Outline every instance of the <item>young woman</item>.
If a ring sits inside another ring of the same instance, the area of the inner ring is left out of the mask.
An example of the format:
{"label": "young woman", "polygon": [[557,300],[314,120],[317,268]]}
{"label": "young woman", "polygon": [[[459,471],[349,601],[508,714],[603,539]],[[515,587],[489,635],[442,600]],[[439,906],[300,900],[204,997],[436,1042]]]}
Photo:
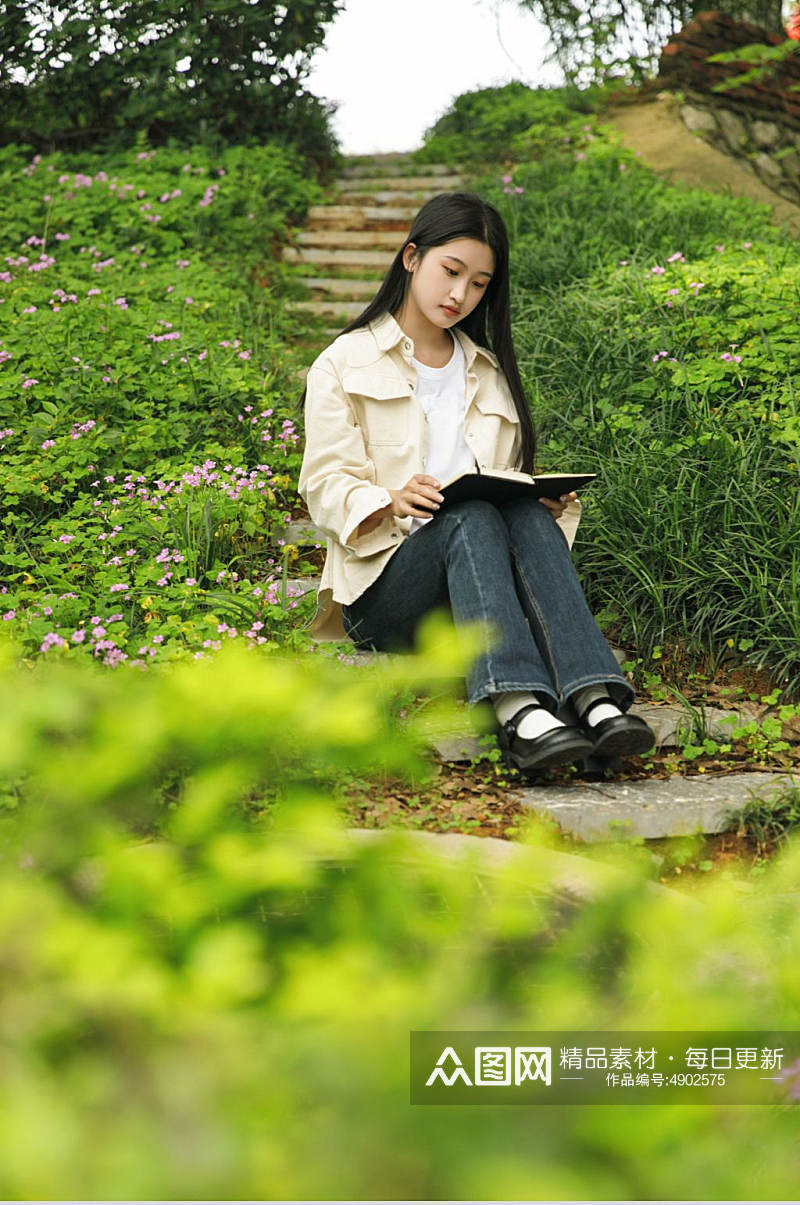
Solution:
{"label": "young woman", "polygon": [[[311,365],[304,394],[306,443],[298,488],[313,521],[326,532],[329,545],[311,631],[317,640],[353,640],[357,647],[391,651],[413,648],[417,624],[432,609],[448,607],[456,625],[477,621],[486,639],[465,680],[470,705],[490,699],[497,717],[497,739],[509,762],[522,770],[534,770],[595,755],[642,753],[654,745],[654,733],[642,720],[627,714],[635,696],[589,609],[569,553],[582,510],[575,492],[556,500],[524,498],[500,505],[470,499],[439,511],[441,485],[465,470],[513,468],[534,472],[535,436],[516,361],[510,327],[508,237],[500,213],[474,193],[454,192],[437,195],[422,206],[374,299]],[[563,723],[557,713],[569,699],[579,723]]]}

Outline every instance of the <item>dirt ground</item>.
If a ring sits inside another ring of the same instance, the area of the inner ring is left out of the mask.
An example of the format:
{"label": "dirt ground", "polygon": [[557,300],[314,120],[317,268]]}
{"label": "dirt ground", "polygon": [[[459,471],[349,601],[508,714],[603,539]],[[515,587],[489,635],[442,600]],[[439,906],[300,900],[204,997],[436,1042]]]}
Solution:
{"label": "dirt ground", "polygon": [[642,162],[672,182],[742,197],[770,205],[773,209],[776,221],[784,225],[796,236],[800,236],[800,207],[778,194],[762,183],[754,171],[738,160],[717,150],[687,129],[680,115],[678,101],[669,94],[661,93],[651,99],[638,103],[615,106],[606,113],[604,120],[620,133],[624,146],[633,151],[641,151]]}

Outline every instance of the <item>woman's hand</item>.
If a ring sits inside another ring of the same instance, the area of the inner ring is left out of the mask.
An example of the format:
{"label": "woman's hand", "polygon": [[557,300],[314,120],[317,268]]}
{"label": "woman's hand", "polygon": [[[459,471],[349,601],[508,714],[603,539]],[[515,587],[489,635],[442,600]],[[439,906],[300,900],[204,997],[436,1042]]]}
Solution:
{"label": "woman's hand", "polygon": [[[433,477],[422,475],[415,475],[399,490],[386,490],[392,498],[392,504],[374,512],[362,521],[357,530],[357,537],[369,534],[379,525],[382,520],[392,514],[399,517],[408,516],[423,518],[428,518],[439,508],[439,504],[443,499],[438,490],[440,483]],[[422,509],[426,502],[430,502],[430,509]]]}
{"label": "woman's hand", "polygon": [[577,493],[574,491],[568,494],[562,495],[560,499],[541,498],[538,500],[548,508],[555,519],[559,519],[569,502],[577,499]]}
{"label": "woman's hand", "polygon": [[443,497],[439,492],[440,484],[434,477],[416,474],[399,490],[387,490],[393,500],[390,512],[398,517],[410,516],[420,518],[427,518],[438,509]]}

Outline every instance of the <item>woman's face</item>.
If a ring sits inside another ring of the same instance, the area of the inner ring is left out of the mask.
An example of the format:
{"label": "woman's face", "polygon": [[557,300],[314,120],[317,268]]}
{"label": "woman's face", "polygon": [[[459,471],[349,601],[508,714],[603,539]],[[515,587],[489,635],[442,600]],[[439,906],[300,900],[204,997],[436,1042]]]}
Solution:
{"label": "woman's face", "polygon": [[411,242],[404,250],[403,263],[412,273],[407,302],[408,310],[416,310],[419,315],[441,329],[447,329],[466,317],[479,303],[485,292],[494,270],[494,253],[487,244],[471,238],[461,238],[429,249],[420,262],[416,255],[416,246]]}

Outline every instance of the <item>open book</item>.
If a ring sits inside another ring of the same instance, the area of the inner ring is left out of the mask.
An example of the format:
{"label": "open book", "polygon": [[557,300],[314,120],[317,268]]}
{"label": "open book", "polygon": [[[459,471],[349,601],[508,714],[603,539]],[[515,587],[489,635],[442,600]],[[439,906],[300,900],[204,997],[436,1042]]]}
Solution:
{"label": "open book", "polygon": [[574,474],[548,473],[534,476],[515,470],[493,469],[462,474],[443,485],[439,492],[444,498],[441,508],[454,503],[474,498],[500,503],[523,496],[557,499],[563,494],[567,494],[588,484],[598,476],[594,473]]}

